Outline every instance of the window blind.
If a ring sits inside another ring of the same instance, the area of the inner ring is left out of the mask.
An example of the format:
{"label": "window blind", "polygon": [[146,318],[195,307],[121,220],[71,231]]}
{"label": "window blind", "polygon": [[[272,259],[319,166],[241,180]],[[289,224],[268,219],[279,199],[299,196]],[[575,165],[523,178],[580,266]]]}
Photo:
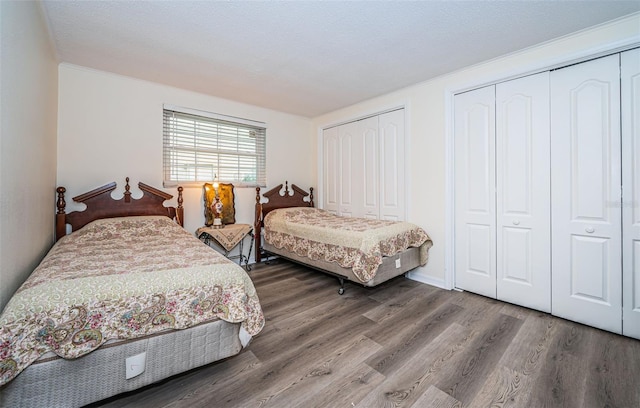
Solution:
{"label": "window blind", "polygon": [[210,182],[217,178],[221,182],[232,183],[237,186],[266,186],[266,128],[233,121],[193,114],[165,108],[163,117],[163,141],[164,185],[168,187],[190,182]]}

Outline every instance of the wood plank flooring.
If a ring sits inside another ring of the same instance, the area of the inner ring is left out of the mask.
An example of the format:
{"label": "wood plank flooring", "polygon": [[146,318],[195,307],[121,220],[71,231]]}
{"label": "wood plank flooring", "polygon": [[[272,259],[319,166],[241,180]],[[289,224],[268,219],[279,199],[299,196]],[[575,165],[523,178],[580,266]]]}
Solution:
{"label": "wood plank flooring", "polygon": [[183,374],[134,392],[121,395],[92,405],[98,407],[393,407],[435,408],[458,407],[640,407],[640,342],[534,311],[468,293],[443,290],[400,277],[371,289],[347,283],[344,296],[337,295],[337,279],[280,259],[269,265],[256,265],[250,274],[257,288],[266,319],[266,327],[240,355]]}

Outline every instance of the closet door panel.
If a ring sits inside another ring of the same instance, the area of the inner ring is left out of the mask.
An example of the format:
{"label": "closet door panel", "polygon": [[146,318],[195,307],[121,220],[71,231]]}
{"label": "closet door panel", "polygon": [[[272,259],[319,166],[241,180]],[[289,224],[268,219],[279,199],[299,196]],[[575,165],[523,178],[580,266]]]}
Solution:
{"label": "closet door panel", "polygon": [[[524,291],[533,289],[534,285],[532,262],[534,255],[532,244],[532,231],[528,228],[503,226],[499,228],[500,233],[498,241],[502,243],[502,247],[498,249],[498,253],[497,264],[500,265],[498,269],[497,292],[497,298],[503,300],[513,303],[538,309],[538,307],[530,306],[523,302],[529,297],[526,292],[523,298],[516,297],[514,292],[524,292],[520,287],[525,287]],[[509,286],[515,286],[516,290],[509,289]]]}
{"label": "closet door panel", "polygon": [[623,334],[640,339],[640,49],[621,53],[622,121],[623,207]]}
{"label": "closet door panel", "polygon": [[455,154],[454,173],[455,205],[454,250],[456,255],[455,262],[455,287],[491,297],[496,298],[496,286],[495,187],[495,86],[490,86],[455,96],[454,129],[454,144]]}
{"label": "closet door panel", "polygon": [[358,146],[362,149],[361,154],[363,158],[361,164],[361,168],[356,170],[356,174],[360,177],[360,182],[363,189],[361,209],[357,210],[358,216],[366,218],[377,219],[379,215],[379,145],[378,116],[360,120],[358,124],[360,140]]}
{"label": "closet door panel", "polygon": [[549,72],[496,84],[496,140],[497,254],[497,298],[503,300],[547,312],[551,312],[550,229],[550,163],[549,150],[550,146],[549,113]]}
{"label": "closet door panel", "polygon": [[619,55],[613,55],[555,71],[551,75],[551,115],[552,205],[552,271],[552,313],[556,315],[614,332],[621,333],[622,278],[620,265],[621,243],[621,211],[620,206],[621,186]]}
{"label": "closet door panel", "polygon": [[405,154],[404,147],[405,135],[404,114],[404,110],[402,109],[383,114],[379,116],[380,141],[380,218],[386,220],[401,221],[405,219],[405,202],[404,161]]}
{"label": "closet door panel", "polygon": [[323,209],[324,209],[334,214],[338,214],[339,205],[340,153],[339,146],[338,127],[323,130]]}
{"label": "closet door panel", "polygon": [[360,179],[355,171],[361,168],[361,154],[360,139],[358,133],[358,124],[355,122],[339,126],[338,131],[339,148],[340,152],[339,169],[340,176],[338,185],[339,193],[338,215],[350,217],[354,216],[355,205],[354,200],[361,196],[355,189],[361,187]]}

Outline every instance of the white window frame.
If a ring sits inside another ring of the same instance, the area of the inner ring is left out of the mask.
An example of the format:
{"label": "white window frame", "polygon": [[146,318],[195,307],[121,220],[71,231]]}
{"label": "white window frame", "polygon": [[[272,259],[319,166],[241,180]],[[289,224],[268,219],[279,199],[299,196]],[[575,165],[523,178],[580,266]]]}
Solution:
{"label": "white window frame", "polygon": [[266,187],[266,123],[203,111],[163,104],[163,187],[187,186],[201,186],[206,182],[218,181],[224,183],[232,183],[238,187]]}

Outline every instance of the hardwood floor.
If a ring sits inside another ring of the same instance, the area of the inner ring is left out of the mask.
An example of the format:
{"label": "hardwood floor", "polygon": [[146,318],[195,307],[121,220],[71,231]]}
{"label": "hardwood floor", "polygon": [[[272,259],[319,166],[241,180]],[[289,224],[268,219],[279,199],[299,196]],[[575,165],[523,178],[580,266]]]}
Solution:
{"label": "hardwood floor", "polygon": [[93,405],[104,407],[433,407],[640,407],[640,342],[523,308],[468,293],[443,290],[400,277],[371,289],[347,283],[344,296],[337,295],[337,279],[282,260],[270,265],[256,265],[250,274],[256,285],[266,319],[265,328],[240,355],[180,375],[151,386]]}

